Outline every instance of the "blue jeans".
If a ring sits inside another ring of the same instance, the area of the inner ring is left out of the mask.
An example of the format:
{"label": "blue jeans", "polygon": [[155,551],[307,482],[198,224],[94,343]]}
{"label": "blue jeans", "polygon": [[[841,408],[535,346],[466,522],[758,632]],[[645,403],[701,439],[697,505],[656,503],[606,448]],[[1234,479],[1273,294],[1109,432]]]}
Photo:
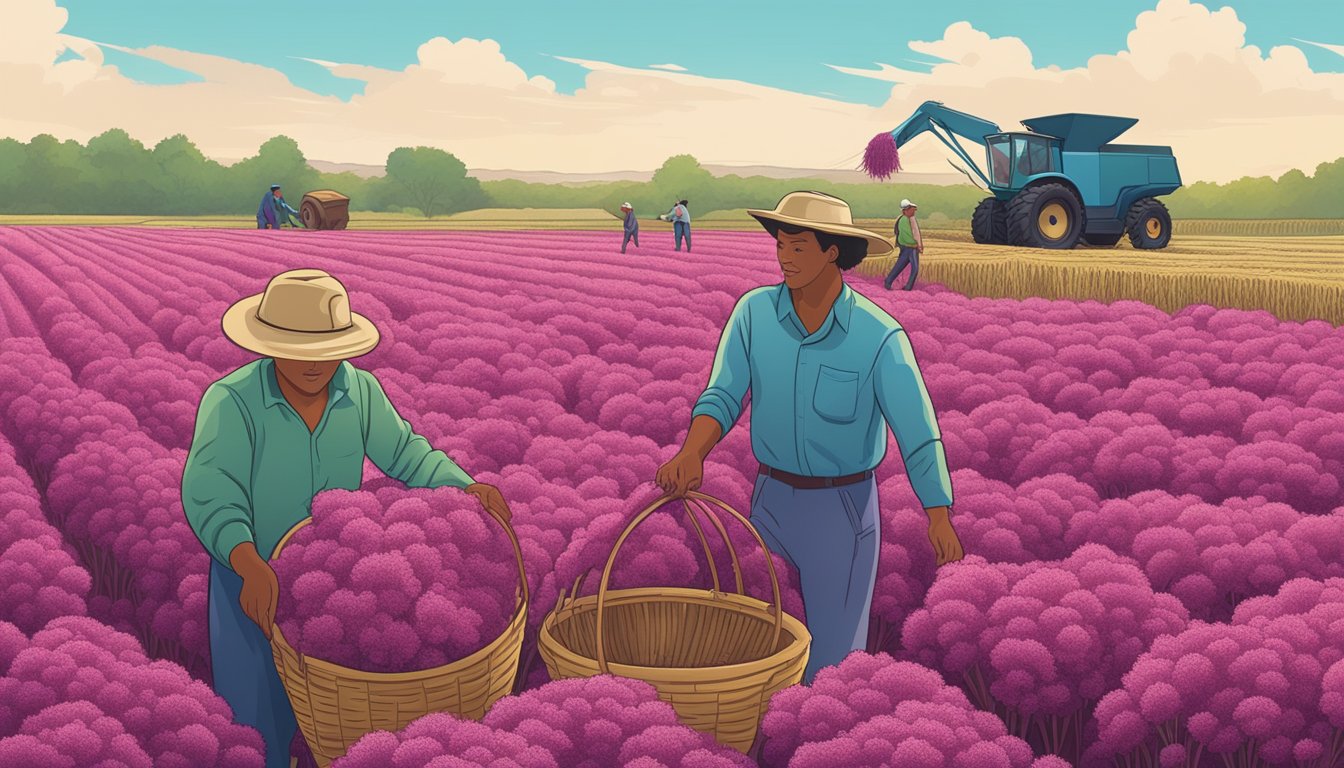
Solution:
{"label": "blue jeans", "polygon": [[208,618],[212,671],[215,691],[230,705],[237,723],[258,729],[265,743],[267,768],[287,768],[290,764],[290,747],[298,726],[289,699],[276,670],[270,644],[260,629],[243,611],[239,601],[243,580],[233,571],[212,558],[208,594]]}
{"label": "blue jeans", "polygon": [[676,250],[680,251],[683,238],[684,238],[687,252],[691,251],[691,239],[690,226],[689,222],[674,221],[674,235],[676,246]]}
{"label": "blue jeans", "polygon": [[621,250],[622,254],[626,252],[627,244],[633,240],[635,246],[639,247],[638,238],[638,230],[631,231],[626,231],[624,234]]}
{"label": "blue jeans", "polygon": [[803,683],[810,684],[820,668],[840,663],[852,651],[866,649],[871,605],[875,585],[880,545],[877,486],[875,477],[860,483],[834,488],[799,490],[773,478],[758,474],[753,495],[750,519],[769,548],[798,569],[808,630],[812,633],[812,643]]}
{"label": "blue jeans", "polygon": [[901,246],[897,262],[884,280],[884,286],[888,289],[908,264],[912,268],[905,290],[912,290],[915,284],[919,268],[919,252],[915,247]]}

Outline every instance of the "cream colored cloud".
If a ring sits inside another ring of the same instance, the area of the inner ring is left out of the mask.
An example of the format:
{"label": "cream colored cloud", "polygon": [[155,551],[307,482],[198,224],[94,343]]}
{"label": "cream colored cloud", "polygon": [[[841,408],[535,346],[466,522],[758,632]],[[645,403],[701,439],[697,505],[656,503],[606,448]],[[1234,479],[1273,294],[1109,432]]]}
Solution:
{"label": "cream colored cloud", "polygon": [[[414,63],[400,70],[305,58],[336,76],[363,82],[362,92],[347,101],[298,88],[274,68],[159,46],[128,52],[197,74],[202,81],[165,86],[136,83],[105,63],[97,45],[61,34],[67,15],[50,0],[11,0],[19,5],[0,30],[0,82],[6,82],[0,134],[25,139],[38,132],[82,140],[115,126],[148,143],[175,133],[187,133],[209,156],[244,157],[273,134],[295,137],[310,158],[379,164],[398,145],[429,145],[449,149],[472,167],[572,172],[656,168],[668,155],[689,152],[708,163],[850,168],[872,134],[893,128],[926,98],[990,118],[1009,130],[1029,116],[1073,111],[1131,115],[1141,122],[1122,140],[1173,145],[1187,179],[1221,180],[1304,167],[1339,156],[1344,117],[1344,76],[1312,71],[1300,49],[1284,45],[1265,53],[1245,43],[1245,28],[1230,8],[1213,11],[1187,0],[1166,0],[1138,17],[1122,52],[1092,57],[1084,67],[1040,67],[1022,39],[990,36],[964,21],[950,25],[939,40],[913,42],[909,49],[934,63],[925,73],[878,62],[873,69],[834,63],[840,72],[892,82],[891,98],[878,107],[686,72],[676,64],[637,68],[573,57],[560,59],[587,70],[583,86],[573,93],[560,93],[552,80],[525,72],[492,40],[434,38],[419,46]],[[947,151],[928,136],[901,150],[908,171],[947,173]],[[68,48],[80,58],[53,63]]]}

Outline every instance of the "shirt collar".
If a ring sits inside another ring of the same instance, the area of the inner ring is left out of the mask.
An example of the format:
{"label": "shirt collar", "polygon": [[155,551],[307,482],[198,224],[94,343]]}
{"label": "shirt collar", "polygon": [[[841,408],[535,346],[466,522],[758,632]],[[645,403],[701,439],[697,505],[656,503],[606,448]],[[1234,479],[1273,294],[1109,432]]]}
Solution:
{"label": "shirt collar", "polygon": [[[854,304],[854,294],[848,285],[842,283],[842,289],[829,314],[834,316],[836,322],[844,332],[848,332]],[[777,313],[777,319],[782,322],[791,315],[796,316],[790,293],[786,283],[780,283],[775,298]]]}
{"label": "shirt collar", "polygon": [[[261,362],[259,369],[261,378],[263,403],[267,407],[288,404],[279,387],[275,371],[273,358],[264,358]],[[335,396],[331,400],[335,402],[345,395],[349,387],[349,377],[348,370],[350,366],[347,361],[342,361],[333,376],[329,385],[329,393]]]}

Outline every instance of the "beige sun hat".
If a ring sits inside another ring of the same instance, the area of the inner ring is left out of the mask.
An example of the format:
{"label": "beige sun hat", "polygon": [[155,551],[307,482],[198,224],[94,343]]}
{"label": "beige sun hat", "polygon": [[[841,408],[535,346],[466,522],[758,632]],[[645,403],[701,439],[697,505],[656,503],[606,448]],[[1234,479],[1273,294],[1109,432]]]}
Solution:
{"label": "beige sun hat", "polygon": [[880,235],[854,226],[850,207],[844,200],[818,192],[800,191],[786,194],[772,211],[749,209],[747,213],[769,228],[767,221],[824,232],[829,234],[860,238],[868,243],[868,256],[880,256],[891,252],[894,248],[889,241]]}
{"label": "beige sun hat", "polygon": [[299,269],[281,273],[272,279],[263,293],[242,299],[228,309],[222,318],[222,328],[227,337],[243,348],[270,357],[307,361],[342,360],[366,354],[379,343],[380,334],[368,318],[351,312],[348,293],[344,285],[325,271],[314,269]]}

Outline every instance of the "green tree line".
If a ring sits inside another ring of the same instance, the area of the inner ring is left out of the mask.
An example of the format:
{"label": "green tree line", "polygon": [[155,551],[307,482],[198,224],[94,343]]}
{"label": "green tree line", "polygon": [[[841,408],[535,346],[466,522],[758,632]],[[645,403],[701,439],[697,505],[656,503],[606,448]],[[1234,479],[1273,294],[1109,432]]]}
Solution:
{"label": "green tree line", "polygon": [[[404,212],[432,216],[482,208],[599,208],[615,213],[622,202],[630,200],[641,218],[663,213],[678,199],[688,199],[697,216],[716,211],[771,206],[787,192],[805,187],[847,199],[856,218],[892,217],[902,197],[916,199],[925,218],[937,214],[955,219],[967,219],[984,193],[968,185],[843,184],[814,179],[779,179],[712,175],[688,154],[669,158],[648,182],[541,184],[510,180],[481,182],[469,175],[464,164],[451,154],[435,148],[398,148],[388,156],[385,176],[364,178],[352,173],[322,173],[310,166],[294,139],[280,135],[263,143],[256,155],[227,166],[208,158],[184,135],[170,136],[150,148],[116,128],[90,139],[86,145],[41,134],[27,143],[0,138],[0,214],[251,215],[270,183],[281,184],[293,205],[307,189],[334,189],[350,197],[352,210]],[[1177,218],[1336,218],[1344,211],[1344,160],[1319,165],[1313,177],[1295,170],[1276,178],[1248,178],[1227,184],[1197,183],[1177,191],[1167,201]]]}

